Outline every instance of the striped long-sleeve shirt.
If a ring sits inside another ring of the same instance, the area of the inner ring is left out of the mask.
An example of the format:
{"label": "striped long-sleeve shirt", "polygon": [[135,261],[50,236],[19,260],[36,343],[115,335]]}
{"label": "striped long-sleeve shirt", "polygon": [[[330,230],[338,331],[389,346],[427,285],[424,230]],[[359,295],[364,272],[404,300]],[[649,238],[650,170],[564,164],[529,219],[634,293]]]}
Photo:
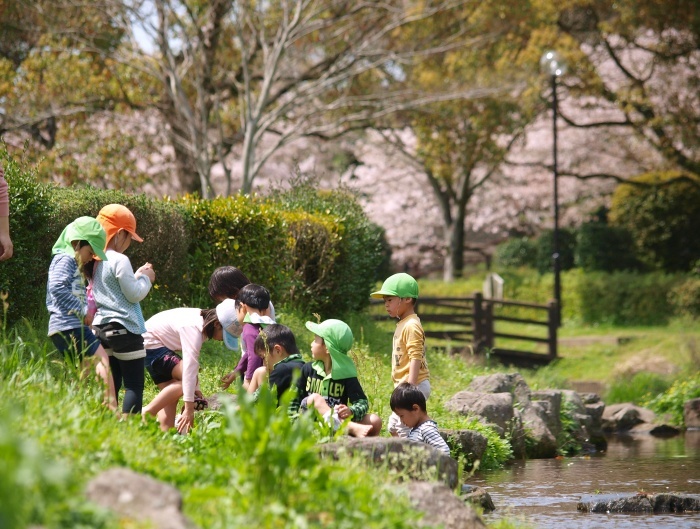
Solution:
{"label": "striped long-sleeve shirt", "polygon": [[76,260],[73,256],[61,253],[54,255],[49,269],[47,285],[46,305],[50,315],[48,332],[49,336],[61,331],[65,331],[81,327],[83,318],[86,313],[86,293],[84,281],[79,271]]}
{"label": "striped long-sleeve shirt", "polygon": [[409,440],[420,442],[430,445],[448,455],[450,455],[450,451],[449,447],[438,431],[437,423],[434,421],[429,419],[420,424],[412,429],[408,435]]}

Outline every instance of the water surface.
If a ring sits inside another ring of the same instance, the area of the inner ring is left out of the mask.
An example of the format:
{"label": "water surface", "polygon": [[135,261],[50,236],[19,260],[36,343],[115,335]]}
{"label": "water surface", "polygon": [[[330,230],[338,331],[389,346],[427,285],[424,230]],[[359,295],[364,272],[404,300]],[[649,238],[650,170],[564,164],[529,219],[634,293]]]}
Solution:
{"label": "water surface", "polygon": [[494,513],[484,515],[485,522],[489,523],[505,516],[521,521],[522,525],[540,529],[657,528],[700,529],[700,513],[678,515],[672,514],[644,515],[579,513],[576,508],[580,496],[597,493],[628,493],[632,495],[642,490],[649,493],[674,492],[689,494],[700,494],[700,432],[696,431],[669,439],[658,439],[650,436],[610,438],[607,452],[595,455],[560,459],[544,459],[516,462],[502,470],[479,473],[466,481],[470,484],[482,486],[489,492],[496,506]]}

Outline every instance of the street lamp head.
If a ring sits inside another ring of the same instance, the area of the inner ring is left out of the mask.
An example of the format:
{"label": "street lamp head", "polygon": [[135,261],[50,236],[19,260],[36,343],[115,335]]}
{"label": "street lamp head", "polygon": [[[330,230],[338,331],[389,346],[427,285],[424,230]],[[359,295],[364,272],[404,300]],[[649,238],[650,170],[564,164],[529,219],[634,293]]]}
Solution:
{"label": "street lamp head", "polygon": [[556,77],[562,76],[566,73],[567,69],[566,65],[560,56],[556,51],[549,50],[543,54],[540,60],[540,66],[543,72],[551,76]]}

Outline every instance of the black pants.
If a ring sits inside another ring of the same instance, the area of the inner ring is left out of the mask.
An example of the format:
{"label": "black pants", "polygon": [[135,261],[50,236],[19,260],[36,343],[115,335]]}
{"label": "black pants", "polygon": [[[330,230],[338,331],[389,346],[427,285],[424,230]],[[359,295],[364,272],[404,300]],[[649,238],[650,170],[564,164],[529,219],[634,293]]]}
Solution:
{"label": "black pants", "polygon": [[[122,406],[122,412],[136,414],[142,411],[145,374],[145,352],[143,339],[141,335],[132,333],[125,329],[121,323],[111,322],[103,325],[96,326],[97,335],[106,351],[110,354],[110,364],[116,393],[118,397],[122,384],[125,388],[125,394]],[[139,356],[128,360],[116,357],[124,355]]]}

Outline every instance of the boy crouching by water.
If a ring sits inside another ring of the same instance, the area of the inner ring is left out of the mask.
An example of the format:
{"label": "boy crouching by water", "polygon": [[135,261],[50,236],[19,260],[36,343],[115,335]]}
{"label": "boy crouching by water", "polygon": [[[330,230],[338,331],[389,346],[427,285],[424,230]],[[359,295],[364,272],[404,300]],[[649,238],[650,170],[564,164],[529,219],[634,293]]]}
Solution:
{"label": "boy crouching by water", "polygon": [[394,390],[391,396],[390,405],[393,412],[397,414],[403,424],[410,428],[407,439],[428,444],[450,456],[449,447],[438,431],[437,423],[430,418],[427,413],[425,396],[418,386],[405,382],[399,384]]}

